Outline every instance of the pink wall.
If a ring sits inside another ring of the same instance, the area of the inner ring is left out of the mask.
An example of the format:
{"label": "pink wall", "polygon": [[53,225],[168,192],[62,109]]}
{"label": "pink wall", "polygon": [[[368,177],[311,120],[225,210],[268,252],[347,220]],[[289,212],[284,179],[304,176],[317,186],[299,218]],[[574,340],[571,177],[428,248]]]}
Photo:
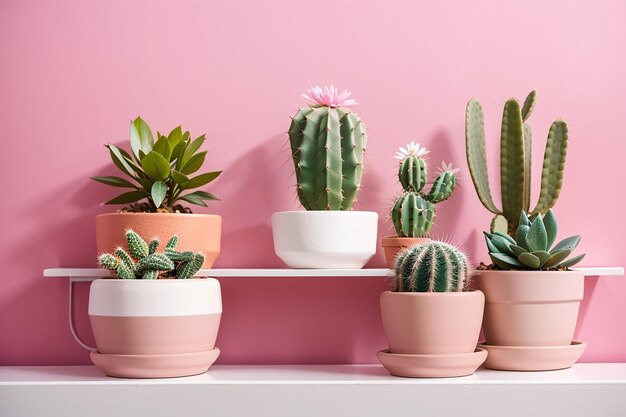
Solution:
{"label": "pink wall", "polygon": [[[270,213],[298,208],[286,140],[289,117],[303,102],[299,95],[308,85],[331,83],[352,90],[370,133],[367,170],[358,209],[377,210],[383,218],[396,190],[393,154],[397,146],[414,139],[432,148],[431,166],[448,159],[464,169],[458,190],[450,201],[440,205],[434,234],[467,246],[476,262],[485,258],[481,233],[491,218],[475,196],[464,159],[464,105],[470,97],[480,98],[485,106],[492,177],[497,173],[497,138],[503,101],[512,95],[522,98],[532,87],[539,91],[539,102],[532,119],[537,144],[534,157],[540,158],[549,123],[557,116],[570,121],[571,144],[564,191],[557,207],[563,235],[582,233],[582,249],[589,253],[585,265],[626,265],[626,255],[620,238],[626,233],[624,218],[624,98],[626,94],[626,3],[622,1],[433,2],[419,1],[173,1],[0,1],[0,140],[3,159],[2,169],[0,311],[0,364],[88,364],[88,355],[72,339],[67,324],[67,281],[41,277],[45,267],[94,265],[94,215],[112,210],[99,205],[115,191],[87,180],[89,176],[114,172],[102,143],[127,141],[127,121],[139,114],[163,132],[181,123],[195,134],[208,133],[208,168],[226,170],[210,189],[224,200],[205,210],[224,216],[223,252],[216,267],[281,267],[272,250]],[[375,362],[375,351],[385,346],[378,311],[378,294],[387,287],[383,279],[275,279],[222,279],[225,314],[218,344],[222,349],[221,363]],[[626,279],[618,277],[589,278],[577,336],[589,343],[585,361],[626,361]],[[87,284],[80,284],[75,314],[82,334],[90,340],[86,309]],[[391,233],[390,223],[380,221],[380,236]],[[540,174],[540,160],[534,159],[535,182]],[[381,253],[370,264],[382,266]]]}

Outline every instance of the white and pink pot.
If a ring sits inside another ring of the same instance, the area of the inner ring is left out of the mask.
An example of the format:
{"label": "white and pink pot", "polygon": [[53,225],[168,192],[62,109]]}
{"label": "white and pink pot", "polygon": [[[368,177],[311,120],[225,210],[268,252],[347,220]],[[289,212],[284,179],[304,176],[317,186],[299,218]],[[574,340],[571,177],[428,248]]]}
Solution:
{"label": "white and pink pot", "polygon": [[89,315],[98,351],[91,353],[91,360],[109,376],[132,378],[154,378],[187,376],[206,372],[219,356],[219,350],[215,345],[222,312],[220,284],[215,278],[176,280],[163,279],[146,280],[98,279],[92,283],[89,299]]}

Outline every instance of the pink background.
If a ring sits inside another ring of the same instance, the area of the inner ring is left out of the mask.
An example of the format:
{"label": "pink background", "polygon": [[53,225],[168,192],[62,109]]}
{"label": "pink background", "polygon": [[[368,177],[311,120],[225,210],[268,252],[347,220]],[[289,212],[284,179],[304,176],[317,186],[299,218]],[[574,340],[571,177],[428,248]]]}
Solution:
{"label": "pink background", "polygon": [[[94,215],[114,210],[100,205],[117,191],[89,180],[89,176],[115,173],[103,143],[126,143],[130,119],[140,114],[156,129],[167,131],[180,123],[197,135],[208,133],[208,169],[225,169],[224,175],[208,189],[223,199],[204,211],[224,216],[223,251],[216,267],[282,267],[272,248],[270,216],[274,211],[298,209],[286,134],[290,116],[304,102],[299,95],[309,84],[334,84],[351,90],[360,103],[356,108],[369,127],[368,166],[357,208],[381,213],[380,236],[392,233],[385,214],[398,190],[393,153],[397,147],[413,139],[431,148],[431,171],[445,158],[463,169],[458,188],[451,200],[440,205],[434,235],[466,246],[475,261],[486,260],[481,232],[491,219],[474,194],[464,158],[464,109],[468,98],[478,97],[485,105],[492,188],[497,174],[497,142],[502,104],[511,94],[522,99],[531,88],[538,89],[539,101],[532,119],[535,140],[534,181],[538,183],[544,142],[549,124],[557,116],[570,122],[571,140],[563,193],[557,207],[562,235],[583,234],[582,249],[589,253],[584,265],[624,266],[626,257],[621,238],[626,232],[624,217],[624,98],[626,94],[626,3],[622,1],[433,2],[419,1],[116,1],[1,1],[0,6],[0,99],[1,187],[0,364],[88,364],[88,354],[73,341],[67,325],[67,280],[42,278],[43,268],[63,266],[95,266]],[[385,346],[379,315],[378,296],[388,286],[383,278],[257,279],[222,279],[225,312],[218,343],[222,350],[221,363],[294,363],[375,362],[375,352]],[[588,278],[577,337],[589,343],[583,361],[626,361],[626,279],[619,277]],[[87,284],[79,284],[75,314],[82,336],[92,341],[86,314]],[[369,266],[382,266],[380,252]]]}

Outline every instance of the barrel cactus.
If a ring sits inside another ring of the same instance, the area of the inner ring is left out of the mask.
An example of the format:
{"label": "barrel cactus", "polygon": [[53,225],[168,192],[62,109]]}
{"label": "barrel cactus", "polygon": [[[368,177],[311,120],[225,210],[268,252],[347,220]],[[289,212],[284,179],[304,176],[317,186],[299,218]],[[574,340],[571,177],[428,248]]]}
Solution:
{"label": "barrel cactus", "polygon": [[397,259],[395,266],[395,284],[394,291],[399,292],[458,292],[468,289],[469,264],[466,255],[454,246],[438,241],[432,241],[427,243],[415,245],[401,253]]}
{"label": "barrel cactus", "polygon": [[302,206],[308,210],[350,210],[360,189],[363,170],[363,159],[367,143],[366,129],[358,115],[347,108],[357,103],[349,97],[351,93],[346,90],[340,91],[333,86],[323,88],[316,86],[308,89],[304,97],[310,102],[310,106],[299,109],[293,118],[289,130],[289,137],[297,181],[297,193]]}
{"label": "barrel cactus", "polygon": [[412,142],[405,147],[401,147],[394,157],[401,161],[399,166],[398,177],[404,192],[398,197],[391,210],[391,217],[398,236],[403,237],[422,237],[427,235],[431,229],[435,215],[435,204],[445,200],[450,197],[455,188],[458,169],[453,168],[451,164],[442,163],[440,171],[428,193],[424,189],[427,179],[427,164],[423,157],[430,151]]}
{"label": "barrel cactus", "polygon": [[519,224],[514,238],[502,232],[485,233],[486,241],[492,262],[500,268],[507,270],[543,270],[567,268],[575,265],[584,258],[585,254],[579,255],[568,260],[569,255],[575,250],[581,239],[580,235],[569,237],[552,246],[556,239],[558,226],[554,212],[550,208],[543,217],[540,212],[530,217],[523,210],[520,216]]}
{"label": "barrel cactus", "polygon": [[106,253],[99,256],[98,261],[99,266],[115,272],[120,279],[148,279],[167,278],[188,279],[193,277],[200,269],[204,261],[204,257],[201,253],[195,254],[189,251],[177,252],[176,247],[179,238],[175,235],[166,243],[165,253],[156,253],[159,243],[158,239],[153,239],[149,244],[134,231],[128,229],[126,236],[128,251],[120,247],[116,248],[113,254]]}
{"label": "barrel cactus", "polygon": [[568,139],[568,127],[565,121],[559,119],[553,122],[549,130],[544,156],[539,200],[532,212],[530,208],[531,180],[531,153],[532,143],[530,126],[527,122],[535,106],[536,92],[532,90],[522,106],[514,97],[506,101],[503,112],[500,148],[500,173],[502,201],[502,209],[497,208],[491,196],[487,166],[484,135],[484,122],[482,106],[478,100],[473,99],[467,104],[465,126],[467,160],[473,182],[478,196],[484,207],[495,215],[491,225],[491,232],[507,233],[513,236],[519,224],[520,213],[524,211],[533,215],[539,213],[543,215],[556,203],[562,187],[564,167],[566,162]]}

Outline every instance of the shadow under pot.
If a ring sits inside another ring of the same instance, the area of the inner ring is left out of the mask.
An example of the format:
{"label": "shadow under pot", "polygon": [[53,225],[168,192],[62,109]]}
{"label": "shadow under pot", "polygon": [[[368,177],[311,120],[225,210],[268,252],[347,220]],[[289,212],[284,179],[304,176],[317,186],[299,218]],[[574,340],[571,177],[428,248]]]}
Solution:
{"label": "shadow under pot", "polygon": [[483,330],[486,341],[481,346],[491,352],[485,366],[493,369],[529,371],[560,369],[570,367],[583,354],[585,347],[584,343],[573,341],[580,305],[584,292],[584,273],[576,271],[511,271],[485,270],[476,272],[473,279],[474,287],[484,292],[486,298],[485,315],[483,323]]}
{"label": "shadow under pot", "polygon": [[109,213],[96,215],[96,237],[98,253],[111,253],[118,247],[126,247],[126,230],[132,229],[148,242],[154,238],[158,238],[163,241],[176,234],[179,238],[178,251],[191,251],[195,253],[201,253],[206,257],[202,268],[210,269],[220,253],[221,231],[221,216],[208,214],[172,213]]}
{"label": "shadow under pot", "polygon": [[219,349],[215,347],[222,311],[220,283],[212,278],[179,280],[172,279],[142,280],[98,279],[91,284],[88,307],[90,320],[98,350],[90,355],[92,362],[110,376],[132,378],[155,378],[189,376],[206,372],[219,355]]}
{"label": "shadow under pot", "polygon": [[277,256],[292,268],[331,269],[360,269],[376,254],[377,238],[378,214],[374,212],[358,211],[286,211],[274,213],[272,217],[272,228],[274,245]]}
{"label": "shadow under pot", "polygon": [[484,308],[484,294],[480,291],[458,292],[396,292],[386,291],[381,294],[380,303],[383,326],[390,349],[379,352],[379,359],[391,373],[398,376],[415,377],[452,377],[470,375],[484,362],[488,352],[477,348]]}

